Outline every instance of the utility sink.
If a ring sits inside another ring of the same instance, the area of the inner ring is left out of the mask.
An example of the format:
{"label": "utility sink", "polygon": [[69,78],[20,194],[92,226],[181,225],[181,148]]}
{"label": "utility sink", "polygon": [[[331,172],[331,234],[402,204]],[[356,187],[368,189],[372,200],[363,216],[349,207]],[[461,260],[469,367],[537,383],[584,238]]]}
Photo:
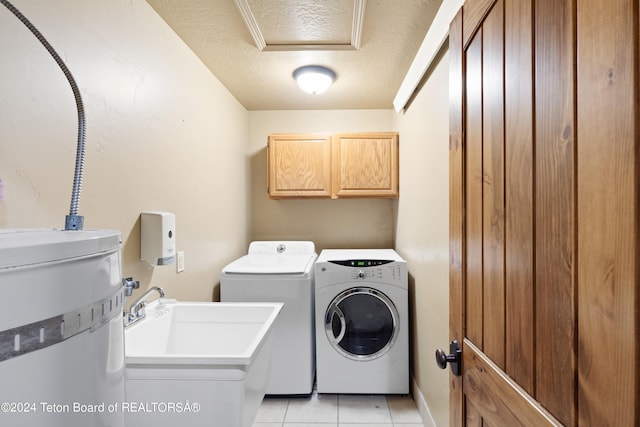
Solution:
{"label": "utility sink", "polygon": [[271,360],[273,323],[282,308],[282,303],[221,303],[189,302],[161,299],[147,305],[145,318],[126,328],[125,335],[126,384],[125,421],[127,425],[174,426],[178,423],[191,426],[220,425],[231,427],[250,427],[264,396],[268,379]]}

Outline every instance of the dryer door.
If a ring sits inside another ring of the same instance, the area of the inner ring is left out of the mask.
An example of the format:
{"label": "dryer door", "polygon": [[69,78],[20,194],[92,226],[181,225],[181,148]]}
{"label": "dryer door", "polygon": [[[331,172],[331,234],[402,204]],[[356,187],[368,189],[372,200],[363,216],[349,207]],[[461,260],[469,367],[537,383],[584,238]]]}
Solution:
{"label": "dryer door", "polygon": [[398,312],[392,301],[383,293],[376,289],[365,287],[355,287],[344,291],[334,298],[329,305],[325,315],[325,330],[329,341],[338,352],[349,359],[363,361],[377,358],[386,353],[394,344],[398,334]]}

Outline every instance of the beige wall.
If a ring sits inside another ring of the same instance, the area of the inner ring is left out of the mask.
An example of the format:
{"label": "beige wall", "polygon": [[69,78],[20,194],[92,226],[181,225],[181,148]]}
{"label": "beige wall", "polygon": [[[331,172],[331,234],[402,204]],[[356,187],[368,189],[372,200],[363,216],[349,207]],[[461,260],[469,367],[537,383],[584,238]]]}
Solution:
{"label": "beige wall", "polygon": [[325,248],[392,248],[394,232],[393,222],[394,200],[384,199],[332,200],[269,200],[266,193],[267,185],[267,136],[271,133],[323,133],[392,131],[393,110],[307,110],[303,111],[249,111],[249,143],[248,160],[250,164],[250,240],[310,240],[314,242],[318,253]]}
{"label": "beige wall", "polygon": [[448,372],[438,369],[433,354],[438,347],[448,350],[448,295],[448,138],[448,57],[446,53],[431,74],[422,89],[405,113],[397,116],[395,125],[400,133],[400,198],[397,205],[397,221],[395,243],[396,250],[408,263],[410,279],[410,296],[412,323],[412,361],[413,375],[437,426],[448,426],[448,399],[449,395]]}
{"label": "beige wall", "polygon": [[[165,287],[168,296],[180,299],[211,300],[222,266],[246,251],[248,226],[247,201],[248,188],[245,156],[249,114],[143,0],[68,0],[55,2],[15,0],[14,4],[37,26],[64,59],[80,86],[86,108],[88,129],[85,176],[79,212],[85,216],[85,228],[116,229],[123,233],[123,275],[137,277],[145,288],[151,284]],[[0,177],[4,188],[0,192],[0,227],[64,227],[64,217],[68,213],[74,165],[77,123],[72,93],[63,75],[47,52],[13,15],[0,5]],[[164,210],[176,213],[176,248],[185,252],[185,272],[176,275],[175,265],[151,268],[139,259],[139,214],[145,210]]]}

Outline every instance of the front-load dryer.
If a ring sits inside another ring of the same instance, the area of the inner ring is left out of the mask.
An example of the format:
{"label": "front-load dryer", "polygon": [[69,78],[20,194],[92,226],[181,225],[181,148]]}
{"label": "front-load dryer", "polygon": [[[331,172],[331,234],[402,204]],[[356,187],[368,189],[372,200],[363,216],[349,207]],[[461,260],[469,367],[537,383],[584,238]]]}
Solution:
{"label": "front-load dryer", "polygon": [[316,261],[315,270],[316,292],[316,369],[318,393],[392,394],[409,394],[409,355],[408,286],[406,262],[392,249],[368,249],[363,250],[323,250]]}
{"label": "front-load dryer", "polygon": [[224,302],[283,302],[284,306],[274,324],[273,348],[270,377],[266,393],[270,395],[312,394],[315,376],[314,281],[314,263],[317,257],[314,243],[307,241],[255,241],[250,244],[247,254],[229,264],[222,270],[220,298]]}

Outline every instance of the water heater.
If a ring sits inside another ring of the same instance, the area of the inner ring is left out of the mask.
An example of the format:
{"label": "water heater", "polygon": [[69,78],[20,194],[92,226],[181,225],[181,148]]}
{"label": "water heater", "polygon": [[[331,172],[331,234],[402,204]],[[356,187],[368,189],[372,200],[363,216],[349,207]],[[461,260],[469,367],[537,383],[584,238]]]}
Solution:
{"label": "water heater", "polygon": [[123,295],[121,279],[120,233],[116,231],[63,231],[51,230],[0,230],[0,331],[0,401],[3,405],[0,420],[1,425],[20,426],[76,427],[97,426],[124,427],[123,413],[118,406],[124,400],[124,344],[122,315]]}

